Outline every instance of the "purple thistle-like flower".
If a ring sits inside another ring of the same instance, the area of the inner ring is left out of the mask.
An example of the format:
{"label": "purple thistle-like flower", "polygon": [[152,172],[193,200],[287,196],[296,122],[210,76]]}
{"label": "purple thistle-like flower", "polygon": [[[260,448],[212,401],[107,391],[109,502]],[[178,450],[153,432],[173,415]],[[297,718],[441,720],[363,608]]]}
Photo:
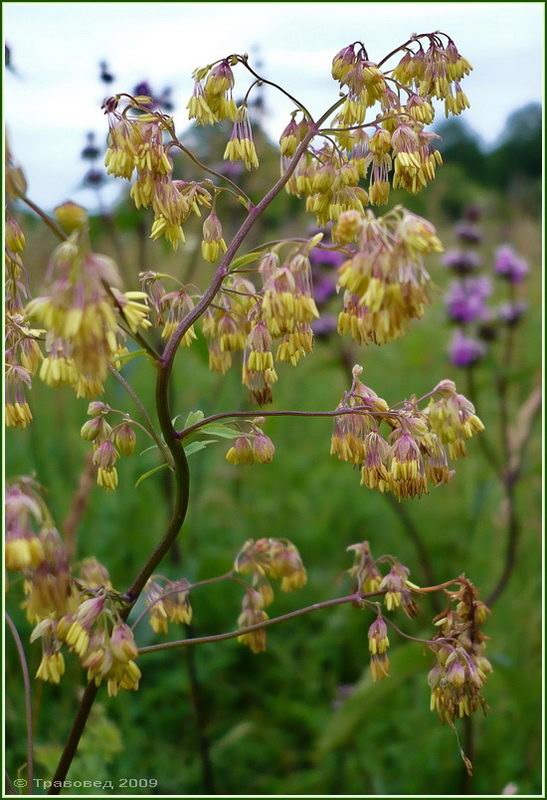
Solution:
{"label": "purple thistle-like flower", "polygon": [[479,254],[473,251],[454,250],[447,250],[442,260],[443,265],[450,269],[462,274],[467,274],[476,270],[480,265],[482,260]]}
{"label": "purple thistle-like flower", "polygon": [[476,222],[480,219],[482,215],[482,211],[479,205],[470,205],[465,209],[464,214],[464,220],[471,222]]}
{"label": "purple thistle-like flower", "polygon": [[458,367],[468,367],[476,363],[483,358],[486,352],[486,348],[484,344],[473,337],[466,336],[459,330],[455,332],[449,348],[449,354],[451,362]]}
{"label": "purple thistle-like flower", "polygon": [[336,285],[335,281],[326,275],[321,274],[317,275],[314,274],[313,280],[314,290],[314,298],[317,305],[323,305],[336,294]]}
{"label": "purple thistle-like flower", "polygon": [[456,236],[463,242],[470,244],[479,244],[482,240],[482,232],[477,226],[467,221],[463,221],[456,226],[455,229]]}
{"label": "purple thistle-like flower", "polygon": [[101,170],[92,168],[85,173],[83,180],[84,185],[88,187],[95,187],[103,185],[106,182],[107,178],[106,174]]}
{"label": "purple thistle-like flower", "polygon": [[322,267],[327,267],[338,268],[347,258],[348,256],[335,250],[327,250],[316,247],[311,250],[309,255],[310,261],[313,266]]}
{"label": "purple thistle-like flower", "polygon": [[326,315],[313,321],[312,324],[312,329],[316,338],[321,339],[326,339],[336,332],[337,328],[337,319],[332,315]]}
{"label": "purple thistle-like flower", "polygon": [[498,320],[508,326],[512,326],[517,324],[525,313],[527,309],[527,303],[523,301],[517,301],[500,304],[496,310]]}
{"label": "purple thistle-like flower", "polygon": [[503,245],[497,250],[494,269],[496,274],[512,283],[520,283],[527,276],[529,269],[527,262],[522,258],[518,256],[511,246],[507,245]]}
{"label": "purple thistle-like flower", "polygon": [[488,278],[484,277],[468,278],[462,281],[456,281],[452,282],[446,295],[445,302],[449,318],[453,321],[462,324],[467,324],[481,320],[485,320],[488,316],[485,302],[491,291],[491,284]]}

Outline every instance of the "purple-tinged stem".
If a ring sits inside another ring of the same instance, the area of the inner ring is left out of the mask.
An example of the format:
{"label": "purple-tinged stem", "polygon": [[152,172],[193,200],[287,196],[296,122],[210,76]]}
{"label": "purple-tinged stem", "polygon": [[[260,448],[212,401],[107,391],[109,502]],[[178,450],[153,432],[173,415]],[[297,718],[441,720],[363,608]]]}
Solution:
{"label": "purple-tinged stem", "polygon": [[177,439],[183,439],[200,428],[219,420],[233,418],[279,417],[325,417],[330,418],[345,415],[365,415],[380,418],[392,418],[398,416],[398,412],[379,412],[363,407],[347,408],[324,411],[284,410],[269,410],[255,409],[247,411],[221,412],[204,418],[191,426],[176,433]]}
{"label": "purple-tinged stem", "polygon": [[16,647],[20,663],[24,686],[25,710],[27,734],[27,784],[28,794],[32,794],[33,788],[33,731],[32,704],[30,678],[28,666],[23,645],[15,624],[8,613],[6,612],[5,617]]}
{"label": "purple-tinged stem", "polygon": [[258,630],[323,609],[354,602],[358,602],[365,598],[384,594],[384,592],[362,593],[357,592],[349,595],[319,602],[303,608],[233,631],[217,634],[173,641],[145,647],[139,649],[139,655],[191,645],[205,644],[232,639],[251,632]]}

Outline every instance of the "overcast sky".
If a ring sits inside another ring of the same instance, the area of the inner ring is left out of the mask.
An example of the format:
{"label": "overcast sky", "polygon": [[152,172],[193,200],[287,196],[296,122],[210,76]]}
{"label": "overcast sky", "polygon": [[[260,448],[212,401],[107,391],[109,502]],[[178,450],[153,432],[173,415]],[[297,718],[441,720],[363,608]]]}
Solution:
{"label": "overcast sky", "polygon": [[[488,144],[497,139],[511,110],[542,97],[543,3],[344,3],[335,1],[323,3],[14,3],[3,3],[4,36],[11,49],[16,75],[6,74],[4,108],[12,148],[23,165],[29,181],[29,194],[48,208],[70,197],[84,203],[92,203],[89,191],[76,191],[83,172],[79,154],[88,129],[103,137],[107,126],[100,107],[104,95],[131,89],[139,80],[148,79],[157,91],[168,84],[173,87],[179,131],[186,125],[185,105],[192,89],[191,70],[231,52],[253,52],[259,46],[263,74],[284,85],[313,111],[321,111],[337,97],[337,88],[330,75],[331,58],[342,46],[362,38],[372,59],[376,61],[415,32],[446,30],[475,68],[464,87],[472,106],[464,117]],[[273,90],[266,91],[266,127],[276,137],[287,121],[290,104]],[[116,79],[110,90],[98,81],[100,59],[108,60]]]}

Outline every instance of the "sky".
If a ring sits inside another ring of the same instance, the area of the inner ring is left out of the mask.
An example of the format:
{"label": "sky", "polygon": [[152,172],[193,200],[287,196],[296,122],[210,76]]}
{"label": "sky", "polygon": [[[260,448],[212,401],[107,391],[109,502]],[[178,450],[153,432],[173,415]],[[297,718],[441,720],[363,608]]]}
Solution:
{"label": "sky", "polygon": [[[94,131],[102,141],[107,125],[100,108],[105,95],[130,89],[146,78],[156,90],[172,85],[177,129],[184,132],[188,124],[185,107],[192,90],[191,71],[232,52],[247,52],[260,58],[262,75],[281,84],[314,112],[320,112],[337,98],[337,86],[330,76],[331,58],[340,48],[358,39],[364,41],[372,60],[378,60],[415,32],[446,31],[475,68],[463,85],[472,105],[464,117],[488,145],[499,136],[511,111],[542,96],[543,34],[543,3],[428,3],[260,2],[246,3],[8,3],[3,3],[4,37],[10,48],[16,74],[6,73],[4,84],[4,112],[12,151],[25,170],[31,197],[48,209],[69,198],[89,206],[95,202],[91,191],[79,189],[84,167],[79,157],[87,131]],[[266,129],[276,139],[290,117],[291,104],[273,89],[266,89]],[[108,88],[99,81],[99,63],[106,58],[116,79]],[[247,86],[247,80],[236,81],[236,86]]]}

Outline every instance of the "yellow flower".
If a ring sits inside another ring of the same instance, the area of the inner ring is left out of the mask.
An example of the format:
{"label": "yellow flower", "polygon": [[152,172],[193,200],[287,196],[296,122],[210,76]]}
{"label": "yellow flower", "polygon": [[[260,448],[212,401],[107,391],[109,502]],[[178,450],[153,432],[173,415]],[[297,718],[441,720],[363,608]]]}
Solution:
{"label": "yellow flower", "polygon": [[37,671],[35,677],[41,680],[52,683],[58,684],[65,671],[65,664],[63,654],[60,652],[51,652],[53,653],[44,652],[41,662]]}
{"label": "yellow flower", "polygon": [[20,535],[20,536],[8,534],[5,546],[5,557],[7,569],[20,571],[30,568],[35,568],[44,560],[44,553],[41,541],[35,535]]}
{"label": "yellow flower", "polygon": [[20,402],[15,401],[14,403],[6,403],[5,408],[5,418],[7,427],[17,427],[26,428],[32,421],[33,417],[29,405],[26,401]]}

